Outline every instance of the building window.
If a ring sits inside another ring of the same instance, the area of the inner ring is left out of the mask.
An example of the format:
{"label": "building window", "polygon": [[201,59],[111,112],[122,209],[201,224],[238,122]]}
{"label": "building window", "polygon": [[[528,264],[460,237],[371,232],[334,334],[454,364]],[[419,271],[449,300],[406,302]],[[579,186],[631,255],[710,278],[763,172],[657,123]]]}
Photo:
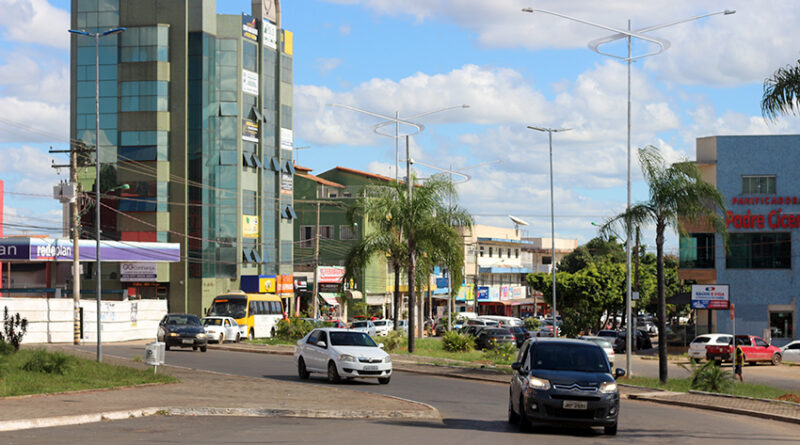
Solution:
{"label": "building window", "polygon": [[761,175],[759,176],[742,176],[742,194],[776,194],[776,176],[772,175]]}
{"label": "building window", "polygon": [[715,234],[690,234],[686,237],[681,237],[679,241],[680,265],[681,268],[698,269],[711,269],[715,268]]}
{"label": "building window", "polygon": [[791,269],[791,240],[790,233],[731,233],[729,241],[729,253],[726,259],[726,267],[730,269]]}
{"label": "building window", "polygon": [[484,246],[480,246],[479,249],[479,256],[482,257],[484,256]]}
{"label": "building window", "polygon": [[552,262],[552,257],[550,256],[543,256],[542,259],[542,264],[545,265],[550,265]]}
{"label": "building window", "polygon": [[488,257],[490,257],[490,259],[493,255],[493,247],[489,247],[488,253]]}
{"label": "building window", "polygon": [[249,190],[242,190],[242,213],[246,215],[257,215],[257,207],[258,201],[257,192]]}
{"label": "building window", "polygon": [[794,338],[793,329],[793,312],[789,311],[783,311],[779,312],[770,312],[770,334],[772,338]]}
{"label": "building window", "polygon": [[121,101],[120,111],[124,112],[147,111],[168,111],[168,82],[164,81],[133,81],[133,82],[120,82],[120,95]]}
{"label": "building window", "polygon": [[340,225],[339,228],[339,240],[356,240],[356,229],[354,226],[344,225]]}
{"label": "building window", "polygon": [[314,232],[315,226],[301,226],[300,231],[300,247],[308,248],[312,248],[314,245],[313,241],[314,237]]}
{"label": "building window", "polygon": [[515,249],[515,258],[519,258],[519,249]]}

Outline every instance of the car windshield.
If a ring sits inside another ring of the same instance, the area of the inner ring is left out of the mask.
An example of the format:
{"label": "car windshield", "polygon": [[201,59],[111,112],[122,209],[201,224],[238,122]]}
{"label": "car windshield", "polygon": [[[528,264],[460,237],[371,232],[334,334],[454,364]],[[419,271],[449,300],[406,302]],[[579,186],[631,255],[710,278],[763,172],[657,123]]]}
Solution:
{"label": "car windshield", "polygon": [[584,338],[584,339],[592,342],[597,344],[602,347],[607,349],[611,349],[612,347],[611,343],[609,341],[602,338]]}
{"label": "car windshield", "polygon": [[357,328],[368,327],[368,323],[366,322],[353,322],[352,325],[352,327]]}
{"label": "car windshield", "polygon": [[597,372],[608,373],[609,371],[604,351],[596,346],[562,343],[545,343],[534,344],[531,364],[534,369],[568,371]]}
{"label": "car windshield", "polygon": [[331,344],[337,346],[354,346],[377,347],[376,343],[367,334],[359,332],[329,332],[330,340]]}
{"label": "car windshield", "polygon": [[603,337],[615,337],[618,335],[616,331],[601,331],[596,335]]}
{"label": "car windshield", "polygon": [[376,326],[385,326],[389,323],[386,321],[375,321],[374,324]]}
{"label": "car windshield", "polygon": [[711,338],[709,337],[701,336],[696,338],[690,343],[705,343],[709,342]]}
{"label": "car windshield", "polygon": [[497,336],[508,335],[511,333],[507,330],[505,329],[501,329],[497,328],[499,329],[484,329],[482,332],[492,336]]}
{"label": "car windshield", "polygon": [[216,318],[204,318],[202,321],[204,326],[221,326],[222,324],[222,319]]}
{"label": "car windshield", "polygon": [[238,319],[245,317],[247,304],[245,297],[232,296],[225,298],[217,298],[212,304],[208,315],[227,316]]}
{"label": "car windshield", "polygon": [[197,316],[193,315],[170,315],[167,319],[167,324],[172,325],[184,325],[201,326],[200,320]]}

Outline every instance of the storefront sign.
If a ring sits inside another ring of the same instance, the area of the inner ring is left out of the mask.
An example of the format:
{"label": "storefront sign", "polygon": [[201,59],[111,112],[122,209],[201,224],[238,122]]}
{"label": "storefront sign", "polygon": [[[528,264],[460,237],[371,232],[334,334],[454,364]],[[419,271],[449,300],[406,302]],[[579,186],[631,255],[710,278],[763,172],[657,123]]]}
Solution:
{"label": "storefront sign", "polygon": [[292,275],[277,275],[277,294],[289,294],[293,293],[294,287],[294,281]]}
{"label": "storefront sign", "polygon": [[124,262],[120,264],[120,282],[153,282],[157,280],[157,263],[140,263]]}
{"label": "storefront sign", "polygon": [[259,217],[251,215],[242,215],[242,236],[249,238],[258,238],[259,234]]}
{"label": "storefront sign", "polygon": [[800,227],[800,215],[796,214],[785,214],[781,208],[771,211],[767,214],[754,214],[749,210],[744,214],[736,214],[732,211],[728,211],[726,217],[726,224],[729,229],[732,226],[737,229],[745,228],[762,229],[766,226],[772,229],[794,229]]}
{"label": "storefront sign", "polygon": [[319,292],[322,293],[339,293],[341,290],[341,284],[339,283],[319,283]]}
{"label": "storefront sign", "polygon": [[247,70],[242,69],[242,92],[252,95],[257,96],[259,95],[259,78],[257,73]]}
{"label": "storefront sign", "polygon": [[299,278],[295,278],[294,281],[294,286],[295,290],[307,290],[308,286],[308,282],[307,278],[303,277]]}
{"label": "storefront sign", "polygon": [[479,286],[478,289],[477,296],[478,301],[488,301],[489,299],[489,287],[487,286]]}
{"label": "storefront sign", "polygon": [[727,309],[729,304],[729,285],[711,284],[709,285],[692,285],[691,302],[691,307],[698,309]]}
{"label": "storefront sign", "polygon": [[318,278],[319,283],[342,283],[345,272],[345,268],[340,266],[318,266],[317,270]]}
{"label": "storefront sign", "polygon": [[242,36],[245,40],[250,41],[254,43],[258,43],[258,35],[257,18],[244,14],[242,14]]}

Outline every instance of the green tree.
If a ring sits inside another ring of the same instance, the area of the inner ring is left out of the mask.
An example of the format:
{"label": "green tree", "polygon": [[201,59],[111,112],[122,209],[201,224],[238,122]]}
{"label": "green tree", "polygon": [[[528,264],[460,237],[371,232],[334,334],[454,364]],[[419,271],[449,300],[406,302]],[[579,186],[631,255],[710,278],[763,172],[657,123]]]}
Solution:
{"label": "green tree", "polygon": [[[374,226],[375,231],[349,252],[346,264],[366,264],[369,260],[369,255],[381,252],[391,254],[389,247],[404,245],[409,294],[409,352],[414,352],[416,288],[416,278],[420,254],[424,252],[430,260],[461,259],[463,264],[463,240],[454,226],[470,227],[473,219],[465,210],[457,206],[447,206],[448,198],[457,196],[453,186],[446,178],[432,177],[422,186],[414,187],[410,195],[408,184],[396,183],[371,185],[365,188],[363,197],[354,203],[353,213],[362,213]],[[372,247],[359,249],[359,245],[369,242],[368,238],[375,238]],[[361,258],[351,258],[360,254]]]}
{"label": "green tree", "polygon": [[659,379],[666,384],[668,378],[666,340],[666,328],[665,257],[663,249],[665,231],[669,227],[675,228],[682,235],[686,235],[681,221],[696,223],[702,219],[716,229],[726,240],[727,232],[724,221],[718,212],[724,213],[724,198],[714,186],[704,181],[697,166],[690,162],[681,162],[668,165],[656,147],[650,146],[638,150],[640,166],[649,189],[649,200],[633,205],[629,210],[606,221],[601,230],[607,234],[616,227],[633,227],[651,223],[655,224],[656,236],[656,287],[658,306],[659,338]]}
{"label": "green tree", "polygon": [[763,94],[761,102],[762,115],[774,120],[780,115],[789,114],[797,114],[800,109],[797,102],[800,97],[800,60],[798,60],[797,65],[793,66],[789,65],[778,69],[772,76],[764,81],[763,88]]}

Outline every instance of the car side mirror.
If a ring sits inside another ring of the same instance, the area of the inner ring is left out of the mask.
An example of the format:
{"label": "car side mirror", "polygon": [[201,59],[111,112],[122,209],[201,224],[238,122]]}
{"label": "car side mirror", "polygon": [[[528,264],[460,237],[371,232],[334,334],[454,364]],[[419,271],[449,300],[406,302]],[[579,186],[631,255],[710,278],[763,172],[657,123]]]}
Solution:
{"label": "car side mirror", "polygon": [[521,362],[513,362],[511,365],[511,367],[513,370],[518,371],[521,369]]}
{"label": "car side mirror", "polygon": [[325,341],[319,341],[315,344],[319,347],[324,348],[328,347]]}
{"label": "car side mirror", "polygon": [[384,344],[382,343],[378,343],[378,348],[383,349],[384,349]]}
{"label": "car side mirror", "polygon": [[618,379],[624,376],[625,376],[626,372],[625,370],[621,368],[617,368],[615,371],[614,375],[615,379]]}

